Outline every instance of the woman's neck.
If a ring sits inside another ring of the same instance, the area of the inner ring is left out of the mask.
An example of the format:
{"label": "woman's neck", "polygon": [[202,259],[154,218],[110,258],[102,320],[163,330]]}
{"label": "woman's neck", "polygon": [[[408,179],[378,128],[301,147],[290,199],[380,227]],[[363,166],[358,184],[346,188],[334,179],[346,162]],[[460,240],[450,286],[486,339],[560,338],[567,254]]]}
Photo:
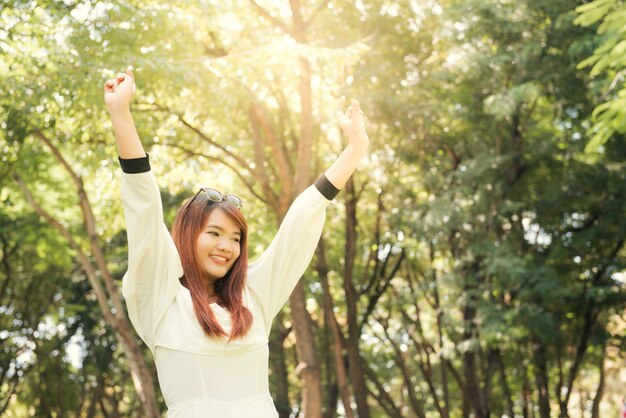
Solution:
{"label": "woman's neck", "polygon": [[220,296],[215,291],[214,281],[206,278],[202,281],[203,289],[204,287],[204,292],[210,300],[211,299],[216,299]]}

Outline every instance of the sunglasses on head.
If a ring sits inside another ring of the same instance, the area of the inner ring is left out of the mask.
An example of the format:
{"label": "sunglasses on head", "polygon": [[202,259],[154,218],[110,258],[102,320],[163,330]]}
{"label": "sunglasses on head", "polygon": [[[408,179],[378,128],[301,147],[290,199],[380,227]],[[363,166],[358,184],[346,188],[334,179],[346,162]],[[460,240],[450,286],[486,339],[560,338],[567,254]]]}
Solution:
{"label": "sunglasses on head", "polygon": [[209,201],[217,203],[221,202],[225,200],[229,202],[235,206],[240,209],[243,207],[243,200],[236,195],[232,194],[223,194],[219,191],[213,188],[202,187],[194,197],[192,200],[193,202],[200,192],[204,192],[207,197]]}

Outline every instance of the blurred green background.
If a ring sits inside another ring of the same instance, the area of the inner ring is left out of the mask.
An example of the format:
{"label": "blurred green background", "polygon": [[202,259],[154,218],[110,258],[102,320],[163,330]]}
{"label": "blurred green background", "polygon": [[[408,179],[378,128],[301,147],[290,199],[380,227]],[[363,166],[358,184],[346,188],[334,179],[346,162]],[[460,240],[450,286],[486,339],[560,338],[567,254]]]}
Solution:
{"label": "blurred green background", "polygon": [[245,199],[253,258],[268,244],[292,198],[332,162],[344,145],[333,114],[338,97],[358,98],[366,115],[372,151],[331,208],[316,256],[289,304],[275,321],[270,343],[271,390],[281,417],[304,415],[308,417],[617,417],[625,390],[626,186],[626,4],[621,0],[374,0],[98,1],[1,1],[0,9],[0,417],[155,417],[165,410],[150,353],[130,330],[118,289],[126,267],[126,240],[119,188],[120,173],[112,129],[103,104],[103,82],[132,64],[138,89],[131,109],[161,187],[168,226],[181,202],[203,184],[239,194]]}

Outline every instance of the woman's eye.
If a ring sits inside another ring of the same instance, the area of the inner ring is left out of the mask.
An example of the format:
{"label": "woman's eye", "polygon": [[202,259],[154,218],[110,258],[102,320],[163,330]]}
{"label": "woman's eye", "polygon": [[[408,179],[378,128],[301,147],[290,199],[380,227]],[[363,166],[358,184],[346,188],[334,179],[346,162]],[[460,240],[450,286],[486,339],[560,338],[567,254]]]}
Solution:
{"label": "woman's eye", "polygon": [[208,234],[215,237],[217,237],[220,235],[217,232],[213,231],[208,231]]}

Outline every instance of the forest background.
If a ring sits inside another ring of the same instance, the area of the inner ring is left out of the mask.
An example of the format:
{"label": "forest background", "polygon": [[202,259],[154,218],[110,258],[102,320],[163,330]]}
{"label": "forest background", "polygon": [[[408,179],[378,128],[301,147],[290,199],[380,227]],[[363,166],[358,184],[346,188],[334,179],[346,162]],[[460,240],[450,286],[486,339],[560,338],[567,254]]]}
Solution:
{"label": "forest background", "polygon": [[178,206],[204,184],[242,195],[251,226],[251,256],[258,255],[270,240],[292,199],[336,158],[343,145],[333,114],[338,97],[358,98],[365,110],[371,143],[369,156],[329,210],[327,224],[313,262],[274,325],[270,343],[271,391],[281,418],[303,414],[307,417],[616,417],[626,391],[625,346],[626,128],[626,4],[620,0],[389,0],[81,1],[1,1],[0,6],[0,417],[158,417],[165,408],[151,357],[128,323],[119,289],[126,266],[126,239],[119,187],[120,173],[111,125],[103,105],[103,82],[132,64],[139,88],[131,108],[161,188],[168,226]]}

